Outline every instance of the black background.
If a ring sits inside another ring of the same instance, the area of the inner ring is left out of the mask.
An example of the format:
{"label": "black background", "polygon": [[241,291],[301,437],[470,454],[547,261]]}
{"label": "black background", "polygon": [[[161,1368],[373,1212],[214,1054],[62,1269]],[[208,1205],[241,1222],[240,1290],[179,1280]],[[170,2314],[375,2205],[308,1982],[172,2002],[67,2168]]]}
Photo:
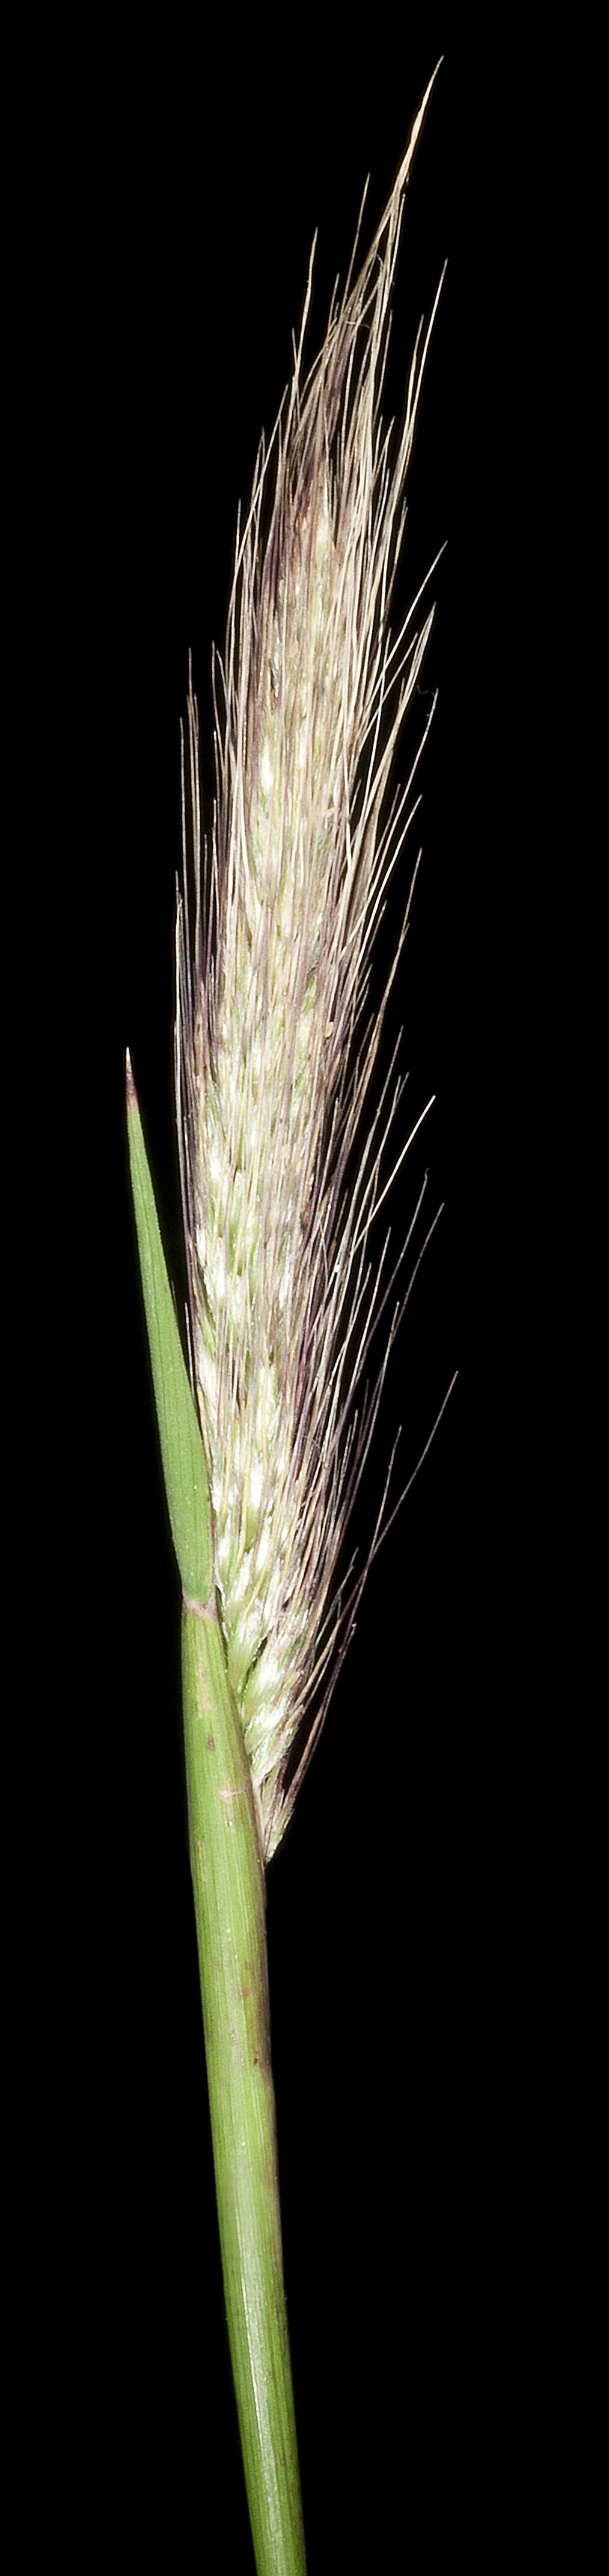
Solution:
{"label": "black background", "polygon": [[[57,159],[38,251],[41,386],[49,429],[46,528],[33,600],[44,717],[59,706],[68,785],[65,827],[69,1000],[62,1012],[56,1229],[62,1191],[72,1256],[78,1532],[65,1547],[64,1587],[81,1639],[82,1699],[62,1738],[66,1835],[53,1980],[68,2086],[60,2088],[58,2262],[73,2355],[66,2388],[96,2535],[119,2518],[124,2550],[247,2571],[250,2548],[224,2319],[186,1833],[180,1718],[179,1593],[162,1492],[127,1176],[123,1094],[125,1044],[131,1049],[171,1274],[181,1310],[185,1291],[173,1109],[174,907],[180,852],[180,737],[191,648],[209,809],[212,790],[210,651],[224,637],[238,501],[247,499],[260,431],[272,427],[288,375],[315,227],[319,228],[307,353],[318,350],[335,279],[348,265],[367,171],[364,248],[381,212],[446,27],[433,11],[422,34],[381,29],[365,53],[330,24],[212,37],[208,59],[178,22],[140,57],[89,63],[69,151]],[[418,415],[396,618],[446,539],[432,585],[437,617],[398,764],[405,776],[433,690],[439,702],[417,780],[423,798],[380,942],[379,989],[401,915],[409,853],[424,852],[387,1039],[403,1022],[408,1116],[437,1099],[396,1187],[393,1219],[399,1245],[427,1168],[427,1214],[445,1203],[394,1352],[353,1535],[366,1548],[397,1423],[403,1423],[393,1494],[414,1470],[455,1369],[460,1373],[430,1452],[374,1566],[319,1748],[268,1884],[269,1964],[287,2291],[310,2573],[361,2565],[433,2564],[456,2521],[484,2546],[481,2425],[487,2461],[496,2438],[488,2324],[506,2251],[496,2154],[503,2112],[493,2039],[502,1951],[489,1936],[499,1844],[500,1761],[489,1749],[489,1636],[479,1616],[483,1514],[479,1458],[488,1334],[470,1220],[489,1186],[478,1067],[497,935],[485,874],[494,843],[481,701],[489,681],[488,440],[496,392],[489,318],[494,251],[485,173],[504,134],[500,60],[486,68],[484,98],[451,37],[406,195],[385,404],[400,417],[415,332],[449,258]],[[55,836],[62,838],[55,723],[48,726]]]}

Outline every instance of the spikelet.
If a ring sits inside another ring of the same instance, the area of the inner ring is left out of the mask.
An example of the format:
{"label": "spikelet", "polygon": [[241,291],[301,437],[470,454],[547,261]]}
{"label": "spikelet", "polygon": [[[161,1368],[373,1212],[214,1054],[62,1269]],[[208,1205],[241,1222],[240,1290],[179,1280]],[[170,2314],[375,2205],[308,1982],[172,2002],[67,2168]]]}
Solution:
{"label": "spikelet", "polygon": [[[384,820],[393,752],[429,637],[433,609],[416,630],[416,600],[394,641],[387,620],[405,516],[404,489],[429,334],[417,336],[398,451],[392,463],[380,403],[404,189],[428,91],[386,212],[361,273],[332,312],[320,358],[303,387],[301,365],[311,272],[285,422],[280,417],[268,457],[261,448],[247,524],[237,547],[219,717],[215,689],[217,797],[210,860],[201,845],[197,709],[190,689],[188,758],[183,760],[184,892],[179,902],[176,1078],[194,1382],[209,1469],[215,1534],[215,1577],[230,1680],[247,1747],[266,1859],[281,1839],[350,1634],[363,1576],[346,1598],[337,1565],[377,1411],[387,1353],[373,1389],[356,1398],[372,1334],[393,1284],[385,1279],[388,1244],[374,1270],[368,1253],[388,1138],[403,1087],[390,1072],[376,1117],[362,1123],[386,1004],[371,1027],[363,1024],[375,924],[408,827],[411,777]],[[195,882],[194,937],[189,936],[189,867]],[[398,963],[408,917],[408,904],[390,980]]]}

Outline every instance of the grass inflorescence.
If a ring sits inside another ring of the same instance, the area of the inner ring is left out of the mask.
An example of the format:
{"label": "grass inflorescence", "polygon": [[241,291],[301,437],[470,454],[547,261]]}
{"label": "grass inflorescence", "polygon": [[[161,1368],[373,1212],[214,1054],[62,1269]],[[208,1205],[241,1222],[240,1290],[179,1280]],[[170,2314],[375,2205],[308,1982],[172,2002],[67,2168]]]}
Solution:
{"label": "grass inflorescence", "polygon": [[[404,193],[425,99],[382,222],[359,274],[333,307],[319,359],[303,381],[303,346],[311,273],[289,395],[268,452],[259,453],[249,513],[238,539],[225,654],[215,679],[217,797],[209,847],[201,832],[197,710],[191,687],[183,771],[185,881],[178,908],[177,1094],[188,1271],[192,1371],[210,1477],[217,1591],[230,1683],[247,1747],[266,1860],[281,1838],[327,1707],[365,1576],[338,1573],[345,1534],[376,1418],[388,1354],[405,1300],[387,1233],[373,1260],[372,1226],[409,1140],[387,1153],[404,1088],[394,1056],[372,1115],[370,1091],[389,993],[406,934],[413,875],[381,1008],[370,1015],[370,969],[375,929],[416,808],[410,796],[421,740],[406,784],[391,794],[393,756],[428,641],[433,608],[417,623],[420,592],[395,636],[390,625],[392,593],[405,522],[404,491],[433,312],[414,349],[402,425],[395,444],[382,416],[383,375]],[[384,1312],[388,1323],[381,1366],[367,1376],[371,1341]]]}

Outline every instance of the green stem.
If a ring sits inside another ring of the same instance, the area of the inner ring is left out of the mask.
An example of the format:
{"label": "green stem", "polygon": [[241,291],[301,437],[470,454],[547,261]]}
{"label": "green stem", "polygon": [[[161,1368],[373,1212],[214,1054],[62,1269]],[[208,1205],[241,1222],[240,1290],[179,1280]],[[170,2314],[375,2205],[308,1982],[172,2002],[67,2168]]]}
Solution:
{"label": "green stem", "polygon": [[184,1604],[182,1633],[183,1695],[190,1844],[224,2290],[257,2576],[305,2576],[305,2554],[283,2272],[274,2093],[271,2064],[264,1881],[249,1765],[227,1678],[223,1643],[215,1609]]}

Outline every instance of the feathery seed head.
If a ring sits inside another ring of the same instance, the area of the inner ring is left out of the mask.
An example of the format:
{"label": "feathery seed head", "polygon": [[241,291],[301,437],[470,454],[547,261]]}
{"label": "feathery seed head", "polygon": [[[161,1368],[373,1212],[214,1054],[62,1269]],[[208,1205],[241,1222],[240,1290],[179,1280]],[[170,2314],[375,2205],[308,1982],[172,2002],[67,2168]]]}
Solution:
{"label": "feathery seed head", "polygon": [[[266,1857],[280,1841],[352,1626],[354,1602],[337,1585],[337,1562],[377,1411],[382,1377],[357,1410],[355,1395],[381,1299],[382,1264],[371,1273],[368,1236],[381,1197],[380,1168],[402,1085],[365,1132],[361,1123],[383,1022],[362,1028],[375,923],[408,825],[408,785],[383,820],[394,747],[428,639],[431,613],[417,632],[412,608],[398,639],[389,637],[389,605],[405,515],[403,493],[427,344],[415,346],[402,431],[393,464],[379,406],[403,195],[425,99],[383,221],[358,279],[332,313],[320,358],[303,388],[301,362],[310,280],[285,424],[276,424],[274,493],[269,507],[270,459],[260,452],[248,521],[238,546],[216,737],[217,799],[209,863],[201,848],[197,709],[189,692],[189,763],[184,765],[184,895],[178,906],[177,1089],[194,1379],[211,1482],[217,1584],[230,1676],[256,1788]],[[310,1722],[302,1759],[286,1784],[289,1751],[307,1715]],[[190,837],[196,908],[193,942],[189,930],[187,845]]]}

